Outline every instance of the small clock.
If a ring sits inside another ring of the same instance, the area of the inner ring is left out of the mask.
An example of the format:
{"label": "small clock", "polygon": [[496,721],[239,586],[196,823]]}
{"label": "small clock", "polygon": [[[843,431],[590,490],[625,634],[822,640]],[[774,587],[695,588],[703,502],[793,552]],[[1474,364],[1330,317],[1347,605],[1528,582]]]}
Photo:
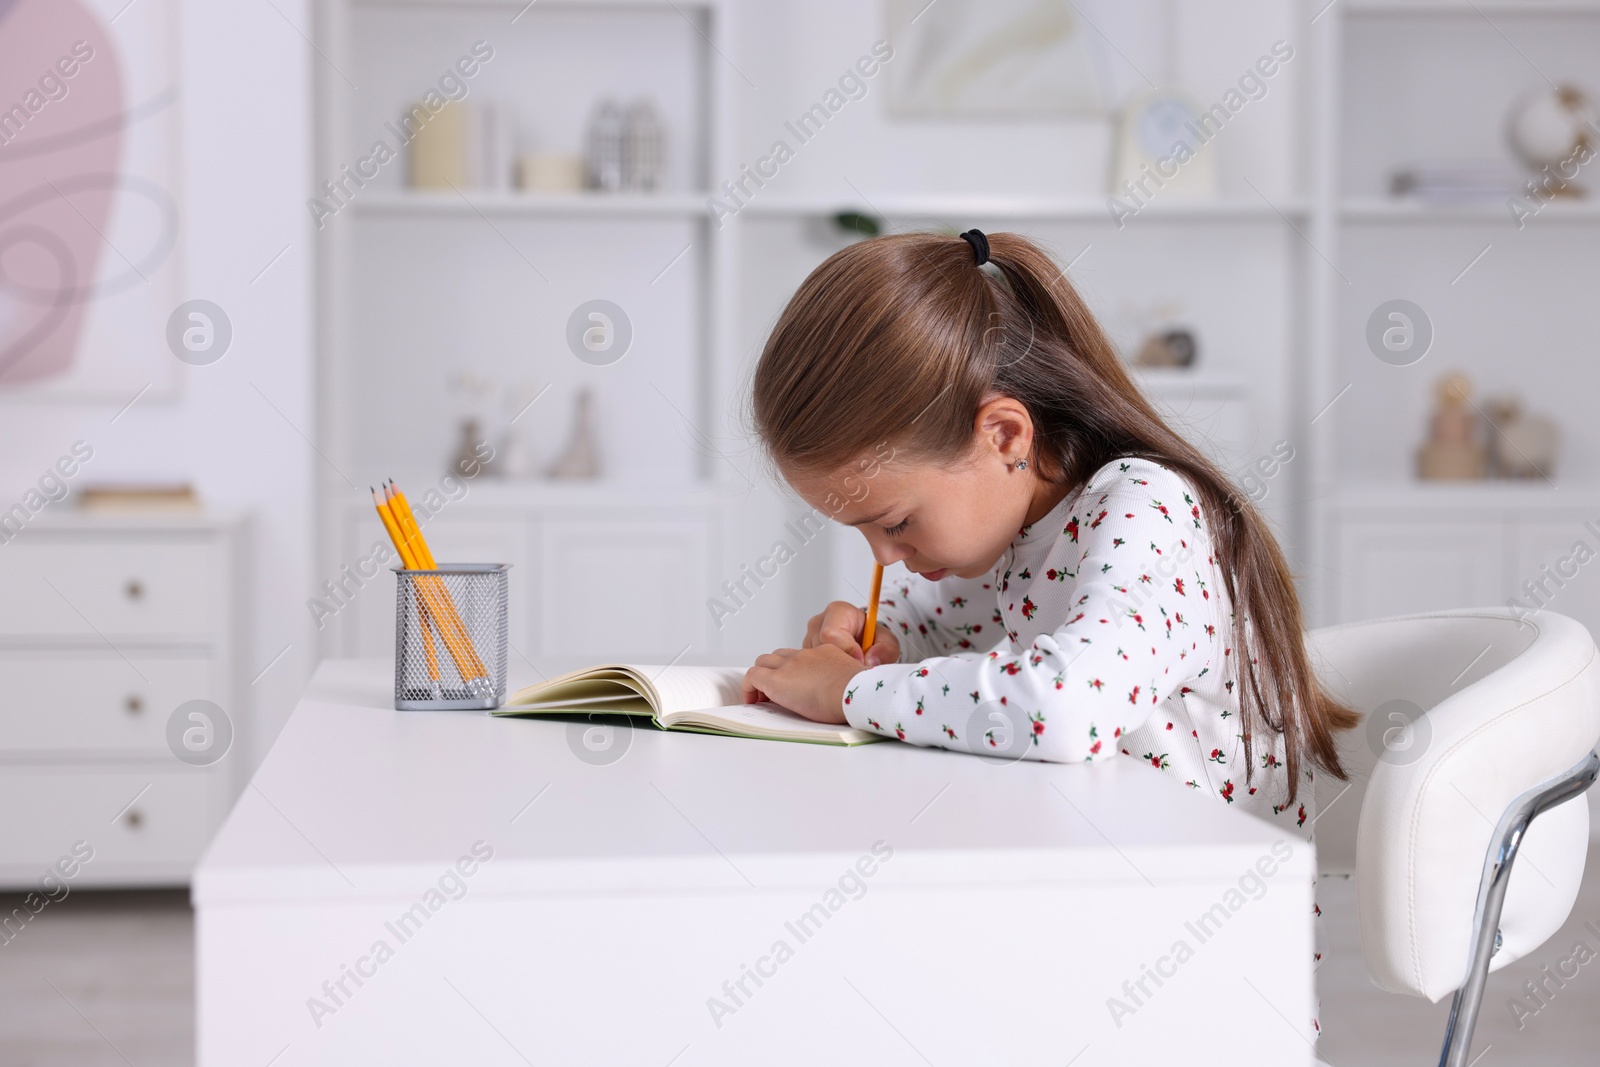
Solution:
{"label": "small clock", "polygon": [[1198,103],[1183,91],[1169,88],[1151,91],[1135,98],[1123,111],[1120,119],[1110,184],[1110,193],[1137,209],[1143,202],[1170,195],[1194,197],[1216,194],[1215,148],[1208,143],[1219,131],[1200,121],[1203,113]]}

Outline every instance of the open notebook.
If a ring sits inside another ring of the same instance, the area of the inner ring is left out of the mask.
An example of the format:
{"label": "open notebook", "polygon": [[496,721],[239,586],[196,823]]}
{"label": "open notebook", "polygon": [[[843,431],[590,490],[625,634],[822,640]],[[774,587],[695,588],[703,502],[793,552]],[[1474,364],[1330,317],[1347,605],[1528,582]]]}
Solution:
{"label": "open notebook", "polygon": [[742,668],[606,664],[579,670],[516,691],[493,714],[516,716],[547,714],[621,714],[651,718],[659,727],[753,738],[839,745],[855,745],[884,739],[880,735],[848,726],[818,723],[771,702],[742,704]]}

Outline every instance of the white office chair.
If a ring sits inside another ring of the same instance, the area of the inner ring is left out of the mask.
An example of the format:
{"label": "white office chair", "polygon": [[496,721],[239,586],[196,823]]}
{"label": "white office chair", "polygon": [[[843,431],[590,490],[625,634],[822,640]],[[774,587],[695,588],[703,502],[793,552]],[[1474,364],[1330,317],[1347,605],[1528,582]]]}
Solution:
{"label": "white office chair", "polygon": [[1600,664],[1591,634],[1573,619],[1545,612],[1519,622],[1507,609],[1489,608],[1400,617],[1315,630],[1306,638],[1313,664],[1331,691],[1364,713],[1363,726],[1340,736],[1341,754],[1351,781],[1317,780],[1316,848],[1322,873],[1355,877],[1363,959],[1373,981],[1384,990],[1439,999],[1455,992],[1440,1059],[1441,1067],[1465,1066],[1488,973],[1535,950],[1564,923],[1576,898],[1588,847],[1589,809],[1584,795],[1600,766]]}

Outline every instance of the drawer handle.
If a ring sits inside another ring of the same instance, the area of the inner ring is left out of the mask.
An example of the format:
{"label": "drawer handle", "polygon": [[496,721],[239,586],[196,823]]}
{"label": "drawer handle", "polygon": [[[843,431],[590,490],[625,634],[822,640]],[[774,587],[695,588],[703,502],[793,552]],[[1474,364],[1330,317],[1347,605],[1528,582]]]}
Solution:
{"label": "drawer handle", "polygon": [[126,583],[124,591],[127,598],[134,601],[142,599],[144,592],[144,588],[141,582],[136,579],[131,579]]}
{"label": "drawer handle", "polygon": [[125,814],[125,819],[130,828],[137,829],[143,825],[144,818],[141,812],[137,809],[131,809]]}
{"label": "drawer handle", "polygon": [[136,715],[142,712],[143,706],[142,698],[137,695],[128,695],[125,701],[125,709],[128,714],[132,715]]}

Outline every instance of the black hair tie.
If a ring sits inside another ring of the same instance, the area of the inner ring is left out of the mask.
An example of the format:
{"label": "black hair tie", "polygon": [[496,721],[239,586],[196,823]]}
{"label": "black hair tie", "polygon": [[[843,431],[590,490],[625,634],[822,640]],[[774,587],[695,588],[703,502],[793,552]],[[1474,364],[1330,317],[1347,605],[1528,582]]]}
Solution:
{"label": "black hair tie", "polygon": [[975,228],[961,234],[960,237],[968,242],[973,247],[976,265],[981,266],[989,261],[989,243],[985,233]]}

